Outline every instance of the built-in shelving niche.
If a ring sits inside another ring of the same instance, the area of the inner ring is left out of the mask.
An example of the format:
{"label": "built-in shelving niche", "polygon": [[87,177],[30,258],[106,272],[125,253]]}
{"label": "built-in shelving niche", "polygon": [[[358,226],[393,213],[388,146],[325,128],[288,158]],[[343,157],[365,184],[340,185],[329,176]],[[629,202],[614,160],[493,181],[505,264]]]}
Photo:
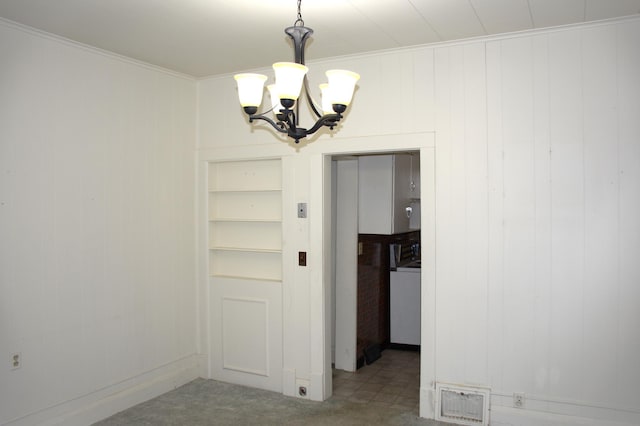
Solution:
{"label": "built-in shelving niche", "polygon": [[278,281],[282,280],[282,176],[281,161],[277,159],[209,163],[208,178],[209,198],[208,202],[209,220],[209,270],[211,276]]}

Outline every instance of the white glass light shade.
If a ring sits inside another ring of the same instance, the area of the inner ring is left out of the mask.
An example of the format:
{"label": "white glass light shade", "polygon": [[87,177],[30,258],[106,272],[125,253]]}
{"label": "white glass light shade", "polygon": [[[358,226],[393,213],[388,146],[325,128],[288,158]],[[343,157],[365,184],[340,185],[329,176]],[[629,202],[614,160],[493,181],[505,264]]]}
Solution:
{"label": "white glass light shade", "polygon": [[333,110],[332,103],[332,97],[330,92],[329,83],[325,83],[319,85],[321,92],[321,104],[322,110],[324,115],[329,114],[336,114]]}
{"label": "white glass light shade", "polygon": [[336,104],[349,105],[352,99],[356,83],[361,76],[357,73],[345,70],[328,70],[326,74],[330,88],[330,91],[332,99],[331,103]]}
{"label": "white glass light shade", "polygon": [[274,114],[279,114],[282,109],[284,109],[280,102],[280,97],[277,90],[276,85],[277,84],[271,84],[267,86],[270,96],[272,109]]}
{"label": "white glass light shade", "polygon": [[273,63],[273,67],[275,74],[276,84],[280,99],[288,99],[297,100],[300,93],[304,77],[308,70],[306,66],[297,63],[285,62]]}
{"label": "white glass light shade", "polygon": [[261,103],[264,89],[264,83],[267,79],[267,76],[259,74],[247,73],[242,74],[236,74],[234,77],[237,83],[239,100],[242,107],[259,107]]}

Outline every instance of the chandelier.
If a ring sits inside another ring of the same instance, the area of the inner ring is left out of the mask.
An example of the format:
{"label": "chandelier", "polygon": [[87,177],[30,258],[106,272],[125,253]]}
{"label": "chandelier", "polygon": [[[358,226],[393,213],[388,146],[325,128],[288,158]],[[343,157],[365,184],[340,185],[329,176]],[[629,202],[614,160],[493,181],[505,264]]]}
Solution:
{"label": "chandelier", "polygon": [[[257,113],[262,101],[264,86],[267,76],[261,74],[245,73],[235,75],[240,103],[250,122],[261,120],[268,122],[276,131],[286,134],[298,144],[300,140],[326,126],[332,130],[341,119],[351,101],[356,83],[360,77],[357,73],[345,70],[326,70],[328,82],[320,85],[321,97],[321,105],[317,104],[311,96],[306,75],[308,70],[304,63],[304,49],[307,38],[314,33],[312,29],[304,26],[301,13],[301,0],[297,0],[297,19],[291,27],[287,27],[284,31],[293,41],[295,62],[278,62],[273,64],[275,75],[275,83],[267,86],[271,100],[271,109],[262,113]],[[317,120],[311,128],[307,129],[299,126],[299,102],[298,102],[303,86],[307,101]],[[275,119],[268,117],[269,112],[273,112]]]}

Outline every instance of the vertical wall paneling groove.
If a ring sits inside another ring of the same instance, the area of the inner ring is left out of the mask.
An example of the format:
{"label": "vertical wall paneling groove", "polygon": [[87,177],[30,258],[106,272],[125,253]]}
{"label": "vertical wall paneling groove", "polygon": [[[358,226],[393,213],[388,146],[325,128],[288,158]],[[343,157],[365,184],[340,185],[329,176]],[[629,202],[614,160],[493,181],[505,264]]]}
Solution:
{"label": "vertical wall paneling groove", "polygon": [[413,55],[413,90],[411,90],[413,101],[413,109],[412,123],[415,132],[428,132],[434,129],[435,94],[434,75],[434,61],[432,48],[419,51],[415,51]]}
{"label": "vertical wall paneling groove", "polygon": [[510,342],[502,348],[504,359],[510,361],[504,364],[503,385],[508,389],[517,389],[517,385],[529,390],[532,383],[531,371],[534,360],[530,357],[533,350],[532,338],[534,324],[534,263],[535,223],[534,209],[535,193],[533,112],[532,39],[508,39],[501,43],[501,63],[502,91],[497,95],[502,97],[503,175],[503,209],[504,245],[503,249],[504,293],[504,316],[502,328],[505,341]]}
{"label": "vertical wall paneling groove", "polygon": [[635,388],[640,381],[640,368],[628,368],[638,364],[635,354],[640,353],[640,339],[638,331],[640,327],[640,265],[638,261],[640,254],[640,163],[640,87],[639,71],[640,67],[640,50],[637,42],[640,38],[640,25],[636,22],[617,24],[617,44],[616,55],[618,63],[616,76],[618,84],[617,97],[618,101],[617,110],[619,161],[618,213],[619,227],[618,252],[619,299],[615,311],[618,317],[617,330],[617,355],[614,362],[620,366],[616,375],[618,402],[624,407],[636,407],[640,406],[636,392],[628,392]]}
{"label": "vertical wall paneling groove", "polygon": [[487,43],[486,51],[487,55],[487,157],[488,183],[488,232],[489,236],[488,247],[488,268],[487,272],[488,282],[487,315],[488,328],[487,333],[488,357],[488,379],[494,389],[503,389],[503,366],[506,362],[505,353],[502,349],[504,344],[504,313],[502,308],[504,304],[504,269],[503,260],[504,238],[503,217],[504,213],[503,160],[502,109],[501,42]]}
{"label": "vertical wall paneling groove", "polygon": [[549,362],[549,340],[551,323],[550,318],[551,270],[552,257],[551,246],[551,191],[550,162],[551,156],[549,130],[549,104],[550,100],[548,66],[548,38],[544,36],[532,37],[532,71],[533,75],[532,100],[534,182],[534,227],[535,239],[534,243],[533,318],[531,361],[528,379],[534,394],[548,394],[549,379],[547,366]]}
{"label": "vertical wall paneling groove", "polygon": [[584,137],[585,213],[585,254],[583,324],[584,332],[584,368],[593,365],[601,366],[589,376],[590,382],[598,386],[584,386],[582,398],[586,401],[603,401],[609,406],[617,405],[616,399],[609,390],[615,388],[618,364],[608,362],[610,355],[617,357],[616,334],[611,331],[617,328],[617,315],[609,314],[616,311],[619,291],[618,268],[618,185],[618,168],[617,89],[617,50],[610,47],[616,45],[617,31],[615,27],[603,26],[583,31],[582,46]]}
{"label": "vertical wall paneling groove", "polygon": [[487,205],[488,201],[487,186],[487,104],[486,81],[486,46],[484,42],[465,45],[465,65],[464,70],[465,104],[465,196],[466,214],[465,218],[467,257],[465,310],[465,375],[468,383],[483,385],[487,384],[487,312],[486,308],[487,292],[487,278],[488,216]]}
{"label": "vertical wall paneling groove", "polygon": [[466,167],[465,138],[466,134],[465,121],[466,117],[465,102],[465,82],[464,78],[465,56],[465,46],[454,46],[451,51],[449,72],[451,76],[450,94],[451,98],[450,129],[451,134],[450,143],[451,156],[450,161],[450,174],[451,191],[449,195],[453,207],[449,212],[451,221],[449,237],[452,245],[451,264],[447,267],[452,268],[450,281],[442,293],[443,297],[438,300],[438,304],[443,303],[449,317],[443,320],[451,323],[445,325],[451,330],[447,339],[449,347],[442,348],[450,355],[442,357],[445,375],[455,377],[456,382],[466,376],[465,355],[465,338],[468,330],[466,321],[460,321],[461,317],[466,319],[466,315],[458,310],[465,307],[467,300],[465,296],[466,283],[468,270],[467,265],[469,252],[466,240],[468,233],[466,218],[468,212],[466,202]]}
{"label": "vertical wall paneling groove", "polygon": [[[449,238],[438,243],[439,251],[438,262],[445,263],[440,269],[445,275],[437,277],[445,283],[439,288],[438,309],[443,305],[450,316],[440,322],[439,326],[437,351],[450,354],[438,358],[438,363],[444,370],[456,376],[465,376],[471,383],[484,384],[487,380],[487,344],[486,340],[487,314],[484,302],[487,298],[487,177],[486,161],[487,153],[487,122],[486,79],[485,66],[485,46],[479,43],[436,52],[436,100],[438,107],[436,114],[437,146],[437,175],[442,178],[437,180],[438,224],[450,229]],[[449,208],[452,204],[459,208]],[[450,339],[455,334],[458,339]]]}
{"label": "vertical wall paneling groove", "polygon": [[436,140],[436,203],[437,207],[436,219],[440,232],[436,234],[436,244],[437,248],[436,267],[438,284],[437,291],[438,298],[436,307],[437,327],[436,362],[439,371],[447,371],[451,360],[444,354],[455,353],[451,348],[452,344],[448,341],[453,335],[453,318],[444,316],[447,311],[445,302],[449,296],[451,286],[453,269],[450,265],[454,262],[454,254],[453,239],[445,236],[453,234],[453,228],[451,212],[452,208],[451,159],[451,120],[450,116],[451,104],[450,75],[451,51],[447,49],[435,49],[435,92],[436,106],[435,123],[437,131]]}
{"label": "vertical wall paneling groove", "polygon": [[556,398],[578,397],[575,393],[575,389],[581,389],[584,383],[583,321],[584,242],[584,165],[581,48],[581,31],[550,34],[549,39],[550,131],[551,144],[552,214],[552,250],[554,254],[552,268],[551,320],[554,324],[550,338],[550,395]]}

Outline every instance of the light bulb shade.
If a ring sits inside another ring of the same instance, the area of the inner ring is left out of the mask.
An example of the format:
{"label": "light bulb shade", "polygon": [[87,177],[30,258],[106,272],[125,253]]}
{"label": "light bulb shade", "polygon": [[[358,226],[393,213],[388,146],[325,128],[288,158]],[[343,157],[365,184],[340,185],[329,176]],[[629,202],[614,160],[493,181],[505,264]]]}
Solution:
{"label": "light bulb shade", "polygon": [[328,83],[324,83],[319,85],[321,92],[321,104],[323,115],[332,114],[336,113],[333,110],[332,103],[333,97],[331,96],[329,84]]}
{"label": "light bulb shade", "polygon": [[287,62],[273,63],[273,68],[275,72],[275,76],[277,89],[280,99],[288,99],[297,100],[300,94],[301,89],[304,77],[308,70],[308,68],[302,64]]}
{"label": "light bulb shade", "polygon": [[276,84],[271,84],[267,86],[267,88],[270,96],[273,113],[275,115],[280,114],[281,109],[284,109],[280,102],[280,97],[278,93]]}
{"label": "light bulb shade", "polygon": [[330,88],[330,93],[332,98],[331,103],[334,104],[339,104],[347,106],[350,104],[355,89],[355,85],[361,76],[357,73],[345,70],[327,70],[326,74]]}
{"label": "light bulb shade", "polygon": [[264,83],[267,79],[267,76],[261,74],[245,73],[243,74],[238,74],[234,75],[237,84],[239,100],[242,107],[259,107],[261,103],[264,89]]}

